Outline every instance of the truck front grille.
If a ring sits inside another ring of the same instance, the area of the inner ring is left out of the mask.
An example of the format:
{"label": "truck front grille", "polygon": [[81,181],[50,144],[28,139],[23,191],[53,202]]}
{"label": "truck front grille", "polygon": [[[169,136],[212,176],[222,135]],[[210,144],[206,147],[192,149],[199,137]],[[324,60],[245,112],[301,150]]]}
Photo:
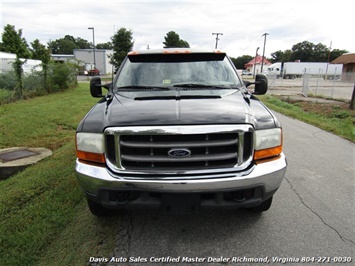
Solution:
{"label": "truck front grille", "polygon": [[199,171],[209,169],[219,169],[224,170],[229,168],[241,170],[246,168],[252,157],[253,147],[253,131],[251,126],[241,126],[217,125],[215,126],[184,126],[141,128],[143,127],[119,128],[106,130],[107,158],[114,170],[122,171],[145,172],[164,172]]}

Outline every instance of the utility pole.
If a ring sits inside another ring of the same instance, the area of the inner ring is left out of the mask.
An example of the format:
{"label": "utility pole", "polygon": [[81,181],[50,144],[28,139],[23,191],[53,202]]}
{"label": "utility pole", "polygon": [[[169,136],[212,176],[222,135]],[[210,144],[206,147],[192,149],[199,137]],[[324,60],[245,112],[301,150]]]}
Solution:
{"label": "utility pole", "polygon": [[328,76],[327,78],[328,74],[328,69],[330,58],[331,51],[332,47],[332,42],[331,40],[330,44],[328,56],[326,68],[325,80],[327,80]]}
{"label": "utility pole", "polygon": [[265,33],[261,36],[264,36],[264,42],[263,53],[261,67],[261,74],[263,72],[264,58],[265,52],[266,40],[266,36],[270,34],[266,33]]}
{"label": "utility pole", "polygon": [[218,43],[219,38],[218,37],[219,35],[223,35],[223,33],[212,33],[212,35],[216,35],[216,40],[215,49],[217,49]]}
{"label": "utility pole", "polygon": [[256,68],[256,62],[258,54],[259,47],[257,47],[256,52],[255,58],[254,61],[255,59],[254,66],[253,73],[253,77],[255,80]]}
{"label": "utility pole", "polygon": [[87,28],[93,31],[93,49],[94,63],[94,69],[96,69],[96,63],[95,48],[95,38],[94,31],[94,27],[89,27]]}

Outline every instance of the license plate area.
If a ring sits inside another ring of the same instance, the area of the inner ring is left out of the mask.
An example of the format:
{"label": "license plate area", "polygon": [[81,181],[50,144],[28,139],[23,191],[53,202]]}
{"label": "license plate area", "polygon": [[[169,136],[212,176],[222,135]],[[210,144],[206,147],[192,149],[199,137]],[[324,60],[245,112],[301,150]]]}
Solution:
{"label": "license plate area", "polygon": [[162,209],[169,212],[176,213],[189,213],[194,212],[199,210],[201,205],[201,195],[197,194],[163,194],[161,198],[162,204]]}

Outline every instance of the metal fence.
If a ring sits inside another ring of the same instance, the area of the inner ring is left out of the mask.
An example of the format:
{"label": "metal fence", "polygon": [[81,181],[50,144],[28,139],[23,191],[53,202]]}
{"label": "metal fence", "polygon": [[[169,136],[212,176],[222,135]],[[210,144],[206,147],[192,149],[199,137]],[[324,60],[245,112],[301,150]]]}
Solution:
{"label": "metal fence", "polygon": [[320,75],[312,75],[305,73],[299,78],[291,79],[283,79],[274,75],[269,75],[268,77],[269,89],[268,93],[276,95],[302,95],[307,98],[309,95],[326,97],[329,98],[336,98],[341,99],[350,100],[354,86],[354,81],[345,81],[345,82],[340,79],[330,79]]}

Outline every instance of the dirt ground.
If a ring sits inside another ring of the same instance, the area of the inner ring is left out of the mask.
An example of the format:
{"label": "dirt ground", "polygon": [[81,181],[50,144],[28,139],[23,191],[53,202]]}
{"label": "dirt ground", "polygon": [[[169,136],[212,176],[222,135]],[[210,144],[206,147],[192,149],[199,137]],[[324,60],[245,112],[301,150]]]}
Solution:
{"label": "dirt ground", "polygon": [[281,96],[280,98],[289,103],[291,103],[299,107],[306,112],[310,112],[326,116],[325,117],[342,119],[350,117],[355,123],[355,110],[350,110],[350,104],[348,101],[344,101],[328,100],[320,98],[314,98],[299,96],[301,97],[293,96]]}
{"label": "dirt ground", "polygon": [[[313,97],[316,95],[322,96],[322,98],[327,98],[340,99],[350,101],[354,87],[354,82],[327,81],[320,79],[310,79],[307,88],[307,94]],[[296,78],[298,79],[290,80],[277,79],[275,80],[269,79],[269,87],[268,94],[275,95],[290,95],[301,96],[303,92],[303,78]]]}
{"label": "dirt ground", "polygon": [[310,79],[309,83],[306,90],[308,97],[305,97],[303,93],[303,78],[296,78],[298,79],[290,80],[277,79],[275,80],[269,79],[269,89],[267,93],[274,96],[279,97],[283,100],[296,105],[306,112],[311,112],[324,115],[330,118],[337,118],[342,119],[350,117],[355,124],[355,111],[349,109],[350,101],[354,88],[354,82],[346,82],[317,79]]}

